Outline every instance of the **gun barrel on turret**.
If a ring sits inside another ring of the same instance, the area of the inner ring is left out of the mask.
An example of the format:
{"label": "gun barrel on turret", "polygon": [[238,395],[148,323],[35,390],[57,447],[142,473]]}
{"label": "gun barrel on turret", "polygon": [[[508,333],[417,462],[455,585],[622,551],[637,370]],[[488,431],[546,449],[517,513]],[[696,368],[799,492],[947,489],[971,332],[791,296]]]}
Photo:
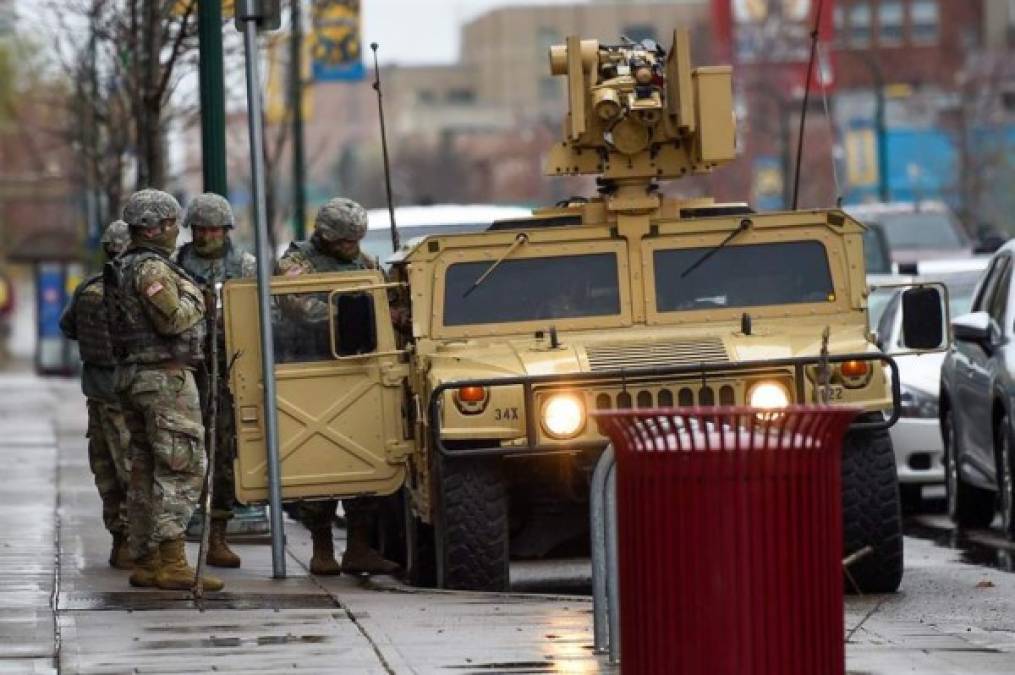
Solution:
{"label": "gun barrel on turret", "polygon": [[668,52],[651,41],[610,46],[572,36],[563,44],[549,48],[550,74],[567,77],[569,110],[564,122],[563,141],[552,147],[546,169],[548,175],[600,174],[606,180],[630,179],[635,180],[673,179],[692,174],[706,173],[735,158],[735,120],[733,108],[732,69],[728,66],[691,68],[689,31],[683,29],[674,30],[673,45]]}

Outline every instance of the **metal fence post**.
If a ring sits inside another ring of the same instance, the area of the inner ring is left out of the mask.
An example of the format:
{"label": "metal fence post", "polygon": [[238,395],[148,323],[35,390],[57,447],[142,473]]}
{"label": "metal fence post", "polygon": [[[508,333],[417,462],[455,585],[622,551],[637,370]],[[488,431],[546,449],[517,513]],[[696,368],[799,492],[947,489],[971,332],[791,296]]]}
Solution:
{"label": "metal fence post", "polygon": [[607,565],[606,546],[606,489],[607,477],[614,464],[615,459],[613,445],[609,444],[598,460],[593,475],[590,488],[590,518],[593,604],[594,652],[598,654],[606,653],[609,635],[608,630]]}
{"label": "metal fence post", "polygon": [[609,660],[612,665],[620,661],[620,611],[619,564],[617,532],[616,465],[613,461],[609,467],[606,482],[605,501],[606,576],[608,602],[609,648]]}

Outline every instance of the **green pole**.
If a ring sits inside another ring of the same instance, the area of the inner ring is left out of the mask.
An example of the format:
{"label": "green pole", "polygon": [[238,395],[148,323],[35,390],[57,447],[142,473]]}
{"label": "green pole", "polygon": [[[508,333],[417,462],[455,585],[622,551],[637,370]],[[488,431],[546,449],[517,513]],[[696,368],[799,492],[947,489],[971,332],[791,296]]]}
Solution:
{"label": "green pole", "polygon": [[305,238],[306,207],[304,143],[302,97],[302,51],[303,37],[301,11],[301,0],[291,0],[290,77],[290,102],[292,113],[292,172],[294,225],[293,238],[298,241]]}
{"label": "green pole", "polygon": [[228,197],[225,139],[225,117],[222,30],[222,13],[221,0],[198,0],[199,72],[202,143],[203,190]]}

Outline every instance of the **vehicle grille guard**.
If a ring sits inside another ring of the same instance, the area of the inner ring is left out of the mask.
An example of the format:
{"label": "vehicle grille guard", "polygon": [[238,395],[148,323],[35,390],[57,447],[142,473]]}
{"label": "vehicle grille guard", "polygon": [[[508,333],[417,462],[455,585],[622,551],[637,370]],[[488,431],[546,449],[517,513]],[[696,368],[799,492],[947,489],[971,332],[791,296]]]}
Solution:
{"label": "vehicle grille guard", "polygon": [[[606,447],[607,440],[575,442],[566,446],[537,444],[538,422],[535,410],[534,387],[550,384],[579,386],[613,380],[626,386],[672,376],[699,375],[706,379],[710,374],[727,374],[739,371],[793,367],[797,403],[804,403],[804,368],[826,361],[830,364],[851,361],[880,361],[887,364],[891,370],[892,412],[888,418],[879,422],[855,422],[850,426],[851,430],[883,430],[889,428],[899,419],[901,411],[901,394],[898,367],[894,359],[886,354],[856,353],[842,355],[814,356],[734,362],[688,364],[678,366],[620,369],[608,371],[459,380],[444,382],[438,385],[432,393],[428,409],[428,422],[434,445],[441,455],[452,457],[495,455],[514,455],[549,454]],[[523,446],[476,448],[448,448],[441,436],[441,403],[444,391],[469,386],[494,387],[519,385],[523,386],[527,445]]]}

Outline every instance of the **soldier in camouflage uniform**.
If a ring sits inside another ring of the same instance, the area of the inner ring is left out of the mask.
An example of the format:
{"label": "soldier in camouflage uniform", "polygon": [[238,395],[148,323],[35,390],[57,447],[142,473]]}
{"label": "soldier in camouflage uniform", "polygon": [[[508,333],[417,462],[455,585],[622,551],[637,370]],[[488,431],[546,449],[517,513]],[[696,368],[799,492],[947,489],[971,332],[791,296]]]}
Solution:
{"label": "soldier in camouflage uniform", "polygon": [[[188,207],[184,223],[193,232],[193,242],[185,244],[177,253],[176,261],[195,278],[204,284],[214,298],[214,286],[229,279],[253,277],[256,273],[256,260],[252,255],[233,247],[228,231],[234,228],[233,212],[227,200],[215,193],[207,193],[194,198]],[[202,401],[207,402],[209,387],[217,385],[216,450],[214,461],[214,483],[212,487],[212,505],[207,564],[220,567],[239,567],[242,561],[229,547],[226,541],[226,528],[235,506],[234,461],[236,454],[233,400],[228,385],[227,369],[230,361],[226,352],[223,326],[219,315],[217,354],[219,378],[218,383],[209,383],[202,378],[199,382]],[[214,320],[216,312],[209,307],[208,320]],[[210,362],[206,369],[209,375],[212,371]]]}
{"label": "soldier in camouflage uniform", "polygon": [[[170,260],[179,230],[180,205],[170,194],[151,189],[133,193],[124,205],[123,218],[130,227],[131,245],[121,256],[107,263],[104,272],[105,298],[114,352],[117,358],[116,385],[122,401],[130,437],[131,479],[128,501],[130,543],[135,560],[130,582],[132,586],[182,590],[191,589],[195,574],[185,557],[184,532],[201,494],[206,466],[204,435],[194,369],[202,362],[205,333],[205,306],[202,291],[184,270]],[[221,580],[208,576],[203,581],[206,591],[221,590]]]}
{"label": "soldier in camouflage uniform", "polygon": [[[115,361],[109,333],[103,297],[102,274],[87,279],[79,285],[60,319],[61,332],[69,339],[78,341],[82,363],[82,390],[87,399],[88,421],[87,431],[89,464],[102,502],[103,521],[113,540],[108,564],[119,569],[132,569],[133,563],[127,544],[127,522],[126,499],[130,477],[130,463],[127,456],[129,436],[119,399],[114,389]],[[130,238],[127,224],[120,219],[107,226],[100,242],[108,259],[114,258],[128,247]]]}
{"label": "soldier in camouflage uniform", "polygon": [[[340,566],[334,556],[332,529],[337,507],[337,500],[301,502],[291,505],[287,510],[311,531],[313,543],[313,555],[309,567],[313,574],[338,574],[343,570],[348,573],[391,574],[399,570],[398,564],[384,558],[370,546],[370,535],[378,517],[379,499],[369,497],[343,500],[347,521],[347,546]],[[377,261],[360,250],[360,242],[367,231],[367,213],[358,203],[344,198],[335,198],[326,203],[319,211],[315,220],[315,230],[310,241],[293,242],[277,264],[277,273],[285,276],[379,268]],[[330,313],[327,302],[311,296],[302,297],[282,296],[281,310],[287,315],[302,321],[328,321]]]}

